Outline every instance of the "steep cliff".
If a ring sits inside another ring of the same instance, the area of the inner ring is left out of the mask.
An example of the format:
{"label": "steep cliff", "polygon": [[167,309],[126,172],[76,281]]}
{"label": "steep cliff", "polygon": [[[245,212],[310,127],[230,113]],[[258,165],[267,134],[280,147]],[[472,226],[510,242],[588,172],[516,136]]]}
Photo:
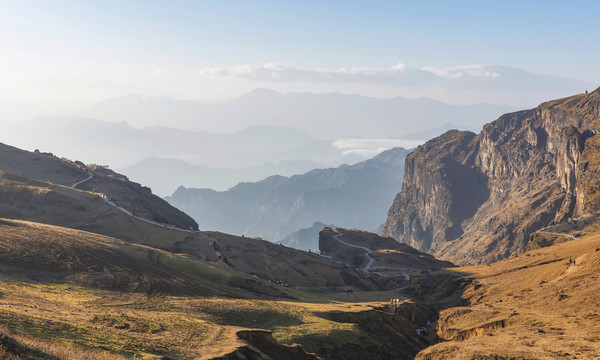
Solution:
{"label": "steep cliff", "polygon": [[382,233],[419,249],[460,264],[486,263],[521,253],[526,249],[530,233],[542,227],[600,210],[600,138],[594,135],[600,130],[600,89],[593,92],[544,103],[535,109],[506,114],[485,126],[479,136],[469,132],[450,131],[418,148],[406,158],[402,192],[397,195],[389,212]]}

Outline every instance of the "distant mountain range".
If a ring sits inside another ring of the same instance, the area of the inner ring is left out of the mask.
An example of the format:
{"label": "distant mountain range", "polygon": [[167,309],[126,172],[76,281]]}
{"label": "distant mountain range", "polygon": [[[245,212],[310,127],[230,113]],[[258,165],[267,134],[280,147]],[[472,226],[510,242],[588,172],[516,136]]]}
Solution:
{"label": "distant mountain range", "polygon": [[258,181],[274,174],[286,176],[303,173],[316,168],[324,166],[310,160],[286,161],[275,163],[270,162],[260,165],[236,169],[218,168],[213,168],[202,165],[194,165],[178,159],[160,158],[151,157],[142,160],[132,166],[116,169],[119,172],[126,174],[130,178],[136,181],[144,181],[152,188],[155,193],[165,196],[172,194],[179,186],[208,188],[220,191],[226,190],[241,182]]}
{"label": "distant mountain range", "polygon": [[229,233],[263,237],[271,241],[277,241],[294,231],[311,226],[315,222],[331,223],[349,228],[372,229],[383,223],[393,198],[400,188],[404,165],[404,159],[409,151],[402,148],[396,148],[384,152],[373,158],[351,166],[343,165],[337,168],[313,170],[303,174],[290,177],[273,176],[256,183],[241,183],[228,190],[220,192],[209,189],[188,189],[182,186],[171,196],[165,199],[197,220],[201,229],[217,230]]}
{"label": "distant mountain range", "polygon": [[425,98],[411,99],[397,97],[383,100],[359,95],[297,93],[282,94],[268,89],[257,89],[232,101],[220,104],[208,104],[196,101],[180,101],[162,97],[150,97],[146,98],[134,95],[111,98],[94,105],[82,115],[115,122],[126,122],[137,128],[167,124],[171,127],[194,131],[226,132],[230,133],[240,131],[251,125],[296,127],[317,139],[329,140],[344,137],[354,137],[381,138],[394,137],[438,127],[446,123],[453,123],[461,128],[465,126],[478,128],[502,114],[515,109],[509,106],[485,104],[479,104],[468,106],[456,106]]}
{"label": "distant mountain range", "polygon": [[135,181],[147,184],[160,196],[170,195],[179,186],[225,190],[240,182],[257,181],[272,175],[290,176],[315,168],[334,167],[344,163],[354,164],[393,147],[414,147],[450,128],[477,131],[483,123],[513,109],[507,106],[481,104],[469,106],[455,106],[424,98],[418,99],[395,98],[384,100],[356,95],[295,93],[282,94],[266,89],[258,89],[235,100],[221,104],[206,104],[195,101],[179,101],[166,98],[143,98],[135,95],[113,98],[97,103],[84,113],[86,117],[74,116],[42,117],[20,122],[0,122],[0,141],[23,149],[49,151],[90,164],[109,164]]}
{"label": "distant mountain range", "polygon": [[[343,150],[333,147],[332,143],[327,141],[317,141],[302,131],[287,127],[265,126],[251,126],[237,133],[223,134],[188,131],[164,127],[152,127],[141,129],[135,129],[125,122],[116,123],[89,118],[71,117],[48,117],[22,122],[0,123],[0,138],[11,145],[32,150],[37,149],[44,151],[48,149],[64,156],[76,158],[88,163],[100,163],[118,167],[128,166],[148,157],[180,159],[190,163],[222,168],[234,168],[254,166],[270,162],[318,159],[320,163],[336,162],[345,157]],[[356,162],[364,158],[354,156]]]}

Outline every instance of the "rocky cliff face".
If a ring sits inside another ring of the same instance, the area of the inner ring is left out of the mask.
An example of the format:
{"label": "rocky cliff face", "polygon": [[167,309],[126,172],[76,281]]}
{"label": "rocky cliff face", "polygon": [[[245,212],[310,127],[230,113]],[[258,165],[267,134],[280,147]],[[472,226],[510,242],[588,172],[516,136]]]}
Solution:
{"label": "rocky cliff face", "polygon": [[600,138],[594,135],[600,130],[600,89],[590,93],[544,103],[535,109],[507,114],[485,126],[479,136],[469,132],[450,131],[428,142],[407,156],[402,191],[395,198],[382,233],[419,249],[460,264],[484,263],[494,261],[525,251],[530,233],[542,227],[597,211],[600,207]]}

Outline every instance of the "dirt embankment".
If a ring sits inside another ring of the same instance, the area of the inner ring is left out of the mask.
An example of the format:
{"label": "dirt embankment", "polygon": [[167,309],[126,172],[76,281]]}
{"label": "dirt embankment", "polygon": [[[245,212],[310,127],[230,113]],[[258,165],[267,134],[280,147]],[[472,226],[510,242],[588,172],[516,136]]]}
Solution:
{"label": "dirt embankment", "polygon": [[300,345],[295,344],[290,346],[279,344],[273,337],[270,331],[262,330],[243,330],[236,333],[239,339],[247,344],[228,354],[214,358],[212,360],[253,360],[276,359],[301,360],[318,360],[319,358],[314,354],[310,354],[305,352]]}
{"label": "dirt embankment", "polygon": [[[338,333],[333,333],[326,336],[311,339],[310,342],[315,354],[305,352],[299,345],[284,345],[279,343],[274,339],[269,331],[259,330],[244,330],[237,333],[238,338],[247,344],[228,354],[215,358],[215,360],[270,359],[288,359],[293,360],[316,359],[344,359],[348,360],[379,359],[406,360],[413,359],[422,350],[438,342],[435,332],[435,326],[438,314],[435,308],[421,302],[410,300],[400,300],[393,304],[362,311],[336,311],[324,312],[320,316],[329,321],[333,321],[342,324],[354,324],[358,329],[359,336],[344,335],[343,330]],[[337,338],[333,346],[331,337]],[[426,327],[430,331],[423,331]]]}

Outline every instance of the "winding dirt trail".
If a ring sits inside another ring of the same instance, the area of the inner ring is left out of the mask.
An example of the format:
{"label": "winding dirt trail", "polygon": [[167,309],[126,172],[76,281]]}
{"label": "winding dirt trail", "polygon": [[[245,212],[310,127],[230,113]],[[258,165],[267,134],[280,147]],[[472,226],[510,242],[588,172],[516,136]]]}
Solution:
{"label": "winding dirt trail", "polygon": [[77,182],[72,185],[71,184],[71,188],[78,188],[76,187],[92,179],[95,176],[90,172],[88,170],[87,174],[89,175],[88,177]]}
{"label": "winding dirt trail", "polygon": [[369,248],[361,246],[350,244],[340,239],[339,237],[343,235],[343,233],[338,231],[337,235],[334,235],[333,238],[340,243],[346,246],[357,248],[364,250],[365,250],[365,252],[364,256],[368,259],[368,263],[367,264],[363,269],[363,270],[368,271],[371,267],[372,263],[373,264],[374,260],[370,255],[372,252]]}
{"label": "winding dirt trail", "polygon": [[573,240],[577,240],[575,239],[579,238],[574,235],[562,233],[558,233],[543,231],[539,230],[541,231],[536,231],[535,233],[550,235],[555,236],[560,236],[567,237]]}
{"label": "winding dirt trail", "polygon": [[[368,272],[372,272],[385,277],[390,276],[375,271],[378,270],[396,270],[400,271],[405,280],[410,284],[411,276],[407,271],[419,271],[424,269],[409,268],[403,267],[385,267],[379,266],[371,268],[375,258],[371,257],[372,250],[366,247],[352,244],[345,242],[339,238],[344,235],[340,230],[334,229],[337,234],[333,236],[333,239],[346,246],[361,249],[365,251],[364,256],[369,260],[366,266],[362,268],[363,271]],[[408,288],[408,285],[397,289],[403,289]]]}
{"label": "winding dirt trail", "polygon": [[163,223],[157,222],[137,216],[133,214],[128,210],[116,204],[102,195],[99,195],[105,202],[114,207],[118,209],[128,215],[141,221],[161,227],[166,229],[180,231],[188,233],[193,233],[193,231],[185,229],[179,228],[173,225],[168,225]]}

